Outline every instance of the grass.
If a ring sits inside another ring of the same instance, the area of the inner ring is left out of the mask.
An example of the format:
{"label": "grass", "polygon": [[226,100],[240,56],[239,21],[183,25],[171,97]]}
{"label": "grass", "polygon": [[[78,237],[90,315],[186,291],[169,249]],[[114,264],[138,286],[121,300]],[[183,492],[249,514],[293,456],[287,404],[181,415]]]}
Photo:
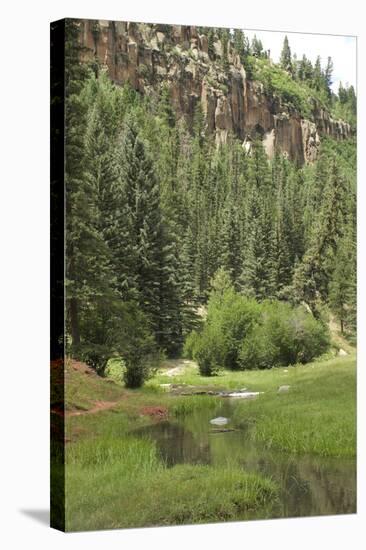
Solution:
{"label": "grass", "polygon": [[253,401],[239,404],[235,411],[235,420],[242,425],[252,424],[254,428],[252,432],[254,438],[262,442],[268,447],[274,447],[290,453],[309,453],[322,456],[353,457],[356,452],[356,378],[355,359],[351,357],[334,359],[323,363],[314,363],[304,367],[281,369],[282,383],[290,386],[289,393],[278,394],[274,386],[268,387],[267,393]]}
{"label": "grass", "polygon": [[255,474],[247,474],[238,468],[183,465],[168,468],[158,459],[155,447],[152,442],[127,437],[124,441],[106,440],[97,443],[75,444],[68,452],[68,466],[66,470],[66,493],[67,507],[66,530],[71,531],[181,524],[243,519],[252,512],[261,510],[266,516],[266,510],[276,498],[276,485],[270,480]]}
{"label": "grass", "polygon": [[213,397],[202,395],[204,396],[190,396],[177,398],[175,403],[174,403],[169,407],[169,411],[176,417],[183,416],[191,414],[198,410],[207,409],[215,409],[222,400],[218,397]]}
{"label": "grass", "polygon": [[65,386],[65,406],[66,410],[80,409],[81,410],[87,410],[92,407],[95,401],[114,401],[120,398],[123,390],[122,385],[118,385],[109,379],[100,377],[96,374],[88,370],[89,374],[87,374],[81,370],[75,370],[70,362],[66,361]]}
{"label": "grass", "polygon": [[[162,370],[140,390],[127,390],[120,384],[70,369],[67,373],[67,392],[69,407],[78,408],[83,405],[91,407],[96,400],[116,400],[114,409],[93,414],[66,417],[66,435],[71,441],[66,448],[66,527],[68,531],[161,525],[171,525],[245,519],[252,517],[271,517],[271,508],[277,499],[278,489],[272,480],[261,475],[246,472],[233,461],[220,465],[178,465],[168,468],[159,455],[154,441],[131,435],[131,430],[154,423],[157,419],[140,413],[145,406],[167,407],[171,419],[183,417],[196,423],[200,418],[200,411],[206,413],[224,400],[217,397],[201,395],[185,396],[173,395],[161,388],[159,384],[172,384],[215,389],[246,389],[265,392],[254,400],[238,401],[232,419],[236,425],[250,428],[245,434],[269,448],[281,450],[288,455],[305,454],[338,457],[353,457],[355,453],[356,377],[355,354],[319,361],[306,365],[259,371],[223,371],[216,377],[201,377],[193,362],[183,363],[184,371],[178,376],[170,377]],[[277,394],[280,385],[290,385],[289,393]]]}

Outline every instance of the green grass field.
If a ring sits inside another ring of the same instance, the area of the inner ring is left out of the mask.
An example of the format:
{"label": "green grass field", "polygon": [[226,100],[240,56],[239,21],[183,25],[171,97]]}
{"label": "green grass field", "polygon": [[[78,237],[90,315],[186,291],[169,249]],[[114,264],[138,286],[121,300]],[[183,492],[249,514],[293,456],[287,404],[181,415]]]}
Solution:
{"label": "green grass field", "polygon": [[[215,407],[220,398],[197,395],[191,396],[172,395],[162,384],[170,384],[205,388],[242,389],[265,392],[254,400],[237,401],[234,420],[237,426],[250,426],[250,437],[270,448],[277,449],[289,454],[310,454],[334,457],[351,457],[355,455],[356,425],[356,362],[354,353],[347,356],[318,361],[307,365],[261,371],[221,372],[219,376],[207,378],[199,375],[197,368],[193,363],[174,362],[163,369],[140,390],[126,390],[121,384],[68,368],[66,392],[69,412],[92,408],[96,402],[112,401],[113,408],[91,414],[67,415],[66,485],[67,517],[66,522],[67,530],[80,530],[179,524],[244,519],[256,515],[266,517],[266,510],[277,497],[276,483],[261,475],[247,473],[233,465],[220,466],[183,464],[168,468],[159,457],[154,441],[133,436],[129,432],[133,429],[158,422],[159,418],[144,413],[145,407],[165,409],[167,418],[173,419],[207,407]],[[178,376],[167,376],[167,368],[184,364]],[[277,393],[280,385],[290,385],[288,393]]]}

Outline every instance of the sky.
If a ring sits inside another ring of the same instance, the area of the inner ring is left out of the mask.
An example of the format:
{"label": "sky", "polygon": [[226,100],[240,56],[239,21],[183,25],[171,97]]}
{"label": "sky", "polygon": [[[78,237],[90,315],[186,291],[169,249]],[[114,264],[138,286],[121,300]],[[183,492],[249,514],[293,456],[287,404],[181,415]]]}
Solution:
{"label": "sky", "polygon": [[325,68],[328,56],[331,56],[334,64],[333,73],[333,81],[332,88],[334,92],[338,92],[339,83],[356,86],[356,37],[328,35],[291,33],[255,30],[243,30],[250,40],[256,35],[262,42],[264,49],[271,51],[271,57],[275,62],[279,61],[285,35],[287,34],[292,54],[296,53],[298,60],[304,54],[314,63],[318,55],[320,55],[322,67]]}

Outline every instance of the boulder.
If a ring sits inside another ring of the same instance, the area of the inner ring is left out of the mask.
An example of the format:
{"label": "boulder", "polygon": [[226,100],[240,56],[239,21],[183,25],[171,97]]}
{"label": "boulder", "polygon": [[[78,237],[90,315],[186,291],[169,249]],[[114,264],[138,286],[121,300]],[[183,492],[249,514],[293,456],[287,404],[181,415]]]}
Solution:
{"label": "boulder", "polygon": [[229,419],[225,417],[216,417],[218,418],[211,419],[210,422],[211,424],[220,426],[225,425],[229,422]]}
{"label": "boulder", "polygon": [[250,399],[255,397],[264,392],[252,392],[246,391],[244,392],[232,392],[227,394],[226,396],[232,398]]}
{"label": "boulder", "polygon": [[289,391],[290,387],[290,385],[283,385],[278,388],[278,392],[276,393],[287,393]]}

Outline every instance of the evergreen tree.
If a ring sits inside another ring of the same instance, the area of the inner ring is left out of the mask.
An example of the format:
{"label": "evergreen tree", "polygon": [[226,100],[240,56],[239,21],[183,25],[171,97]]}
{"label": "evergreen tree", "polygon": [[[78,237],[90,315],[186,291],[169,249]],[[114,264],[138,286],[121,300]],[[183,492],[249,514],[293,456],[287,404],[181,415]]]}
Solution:
{"label": "evergreen tree", "polygon": [[263,46],[261,40],[256,37],[256,35],[255,34],[252,40],[251,49],[254,56],[259,58],[263,56]]}
{"label": "evergreen tree", "polygon": [[233,39],[234,43],[234,47],[236,51],[239,56],[242,63],[247,53],[245,50],[244,37],[244,35],[242,31],[238,29],[234,29]]}
{"label": "evergreen tree", "polygon": [[221,61],[223,70],[227,73],[229,69],[228,48],[229,43],[230,39],[230,33],[228,29],[222,29],[221,35],[222,53]]}
{"label": "evergreen tree", "polygon": [[216,36],[215,33],[215,29],[211,28],[210,27],[207,34],[208,48],[208,54],[210,58],[210,59],[214,60],[215,58],[215,50],[214,45]]}
{"label": "evergreen tree", "polygon": [[339,320],[342,334],[345,330],[345,326],[349,325],[350,330],[355,329],[355,318],[356,278],[354,242],[347,235],[339,244],[335,260],[335,267],[330,284],[329,293],[329,303],[332,310]]}
{"label": "evergreen tree", "polygon": [[248,201],[248,233],[247,244],[243,257],[243,268],[240,280],[240,286],[246,294],[262,299],[274,297],[276,289],[276,277],[277,269],[275,255],[275,225],[272,198],[272,182],[266,155],[261,142],[254,143],[249,172],[249,181],[250,189]]}
{"label": "evergreen tree", "polygon": [[282,68],[292,74],[293,69],[291,51],[287,35],[285,35],[283,46],[280,58],[280,64]]}
{"label": "evergreen tree", "polygon": [[323,85],[323,77],[322,73],[320,56],[317,56],[316,62],[313,71],[313,86],[316,90],[320,91],[322,89]]}
{"label": "evergreen tree", "polygon": [[171,104],[169,88],[165,85],[161,88],[160,98],[158,112],[159,115],[167,125],[172,129],[175,125],[175,115]]}
{"label": "evergreen tree", "polygon": [[87,67],[79,63],[80,49],[78,38],[79,28],[76,21],[67,19],[65,25],[65,124],[66,128],[65,153],[66,217],[66,288],[67,322],[70,327],[72,346],[75,355],[79,354],[82,341],[81,326],[83,316],[88,309],[87,304],[104,295],[110,289],[106,275],[109,271],[108,251],[95,223],[95,197],[94,190],[88,181],[85,164],[86,154],[85,141],[88,113],[88,98],[85,92],[85,85],[88,75]]}
{"label": "evergreen tree", "polygon": [[144,144],[139,137],[132,121],[128,121],[124,136],[122,154],[122,174],[126,203],[128,207],[128,217],[131,221],[132,233],[130,237],[136,250],[135,277],[139,302],[142,309],[149,318],[158,345],[172,353],[177,347],[181,332],[177,284],[175,274],[177,267],[169,230],[161,212],[159,186],[154,170],[152,161],[146,151]]}
{"label": "evergreen tree", "polygon": [[333,72],[333,62],[331,58],[332,57],[328,57],[327,64],[324,75],[326,88],[329,98],[331,95],[332,76]]}

